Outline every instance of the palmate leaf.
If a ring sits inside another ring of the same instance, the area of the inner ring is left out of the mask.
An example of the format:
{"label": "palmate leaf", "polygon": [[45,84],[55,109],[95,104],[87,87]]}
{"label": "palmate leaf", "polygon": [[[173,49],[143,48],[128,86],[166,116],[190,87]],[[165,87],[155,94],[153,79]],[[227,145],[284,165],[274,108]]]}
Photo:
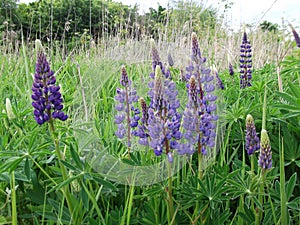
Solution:
{"label": "palmate leaf", "polygon": [[298,86],[296,86],[291,83],[288,86],[290,87],[289,92],[291,92],[292,93],[280,92],[276,92],[277,95],[287,103],[278,103],[273,106],[279,109],[282,110],[283,116],[283,118],[300,117],[300,87]]}
{"label": "palmate leaf", "polygon": [[290,178],[288,182],[287,180],[285,191],[286,189],[286,193],[287,201],[292,197],[292,194],[294,190],[296,183],[297,177],[297,173],[294,173]]}

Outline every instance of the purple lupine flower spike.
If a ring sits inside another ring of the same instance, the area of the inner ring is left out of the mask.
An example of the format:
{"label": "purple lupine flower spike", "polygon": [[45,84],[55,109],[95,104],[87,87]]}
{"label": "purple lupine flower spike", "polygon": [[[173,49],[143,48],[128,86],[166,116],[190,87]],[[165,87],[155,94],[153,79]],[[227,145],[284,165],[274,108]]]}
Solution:
{"label": "purple lupine flower spike", "polygon": [[272,154],[269,137],[268,136],[267,131],[263,129],[261,132],[261,136],[260,151],[259,160],[258,162],[260,167],[264,170],[271,169],[272,167]]}
{"label": "purple lupine flower spike", "polygon": [[215,66],[213,64],[212,71],[214,75],[215,75],[217,84],[219,88],[223,90],[224,89],[224,85],[222,81],[219,76],[218,72]]}
{"label": "purple lupine flower spike", "polygon": [[142,145],[147,146],[149,145],[149,138],[148,125],[148,121],[149,117],[148,112],[149,107],[147,105],[144,99],[144,98],[141,97],[140,100],[139,100],[142,112],[141,113],[141,117],[140,122],[137,128],[137,131],[135,132],[134,133],[135,136],[139,137],[138,143]]}
{"label": "purple lupine flower spike", "polygon": [[250,41],[248,41],[246,32],[244,32],[240,52],[240,88],[245,88],[249,86],[251,86],[252,74],[252,56],[251,51],[252,53]]}
{"label": "purple lupine flower spike", "polygon": [[161,69],[162,73],[166,78],[170,78],[170,70],[165,68],[165,67],[162,62],[160,58],[159,53],[156,47],[155,41],[152,38],[151,42],[151,46],[152,62],[152,73],[151,71],[150,76],[153,80],[155,76],[155,72],[156,66],[159,66]]}
{"label": "purple lupine flower spike", "polygon": [[131,135],[136,133],[134,129],[138,126],[138,122],[140,119],[140,110],[133,105],[138,101],[137,91],[131,86],[131,80],[129,80],[127,72],[125,66],[121,66],[121,74],[120,83],[123,88],[116,88],[116,94],[115,99],[117,102],[115,106],[117,113],[114,121],[118,128],[115,134],[119,139],[127,138],[127,146],[129,150],[131,146]]}
{"label": "purple lupine flower spike", "polygon": [[294,36],[294,37],[297,47],[300,47],[300,38],[298,34],[292,25],[293,24],[289,24],[289,25],[291,28],[292,32]]}
{"label": "purple lupine flower spike", "polygon": [[169,66],[172,66],[170,67],[174,66],[174,61],[170,52],[169,51],[168,55],[167,59],[168,57],[168,62]]}
{"label": "purple lupine flower spike", "polygon": [[230,75],[233,76],[234,75],[234,71],[233,67],[231,63],[229,63],[229,65],[228,70]]}
{"label": "purple lupine flower spike", "polygon": [[177,141],[181,138],[180,125],[181,115],[176,111],[180,106],[179,101],[177,98],[178,92],[175,83],[163,75],[160,66],[156,65],[155,76],[153,87],[153,95],[150,96],[152,104],[150,104],[148,112],[148,129],[150,141],[149,142],[149,146],[153,148],[154,152],[157,156],[166,153],[169,157],[168,153],[173,149],[177,149],[178,145]]}
{"label": "purple lupine flower spike", "polygon": [[186,85],[188,89],[188,100],[183,115],[183,136],[185,141],[180,145],[179,154],[193,154],[197,148],[197,153],[206,155],[208,148],[214,147],[215,143],[215,130],[216,126],[215,121],[219,118],[215,115],[216,107],[214,102],[217,98],[214,94],[215,87],[213,83],[214,78],[211,74],[211,70],[204,67],[205,60],[207,59],[202,57],[198,42],[197,35],[192,32],[192,48],[191,61],[190,65],[186,68],[187,72],[186,77],[189,81]]}
{"label": "purple lupine flower spike", "polygon": [[256,132],[256,130],[253,117],[252,116],[248,114],[246,118],[246,139],[245,148],[247,152],[248,155],[251,155],[256,151],[260,149],[260,142]]}
{"label": "purple lupine flower spike", "polygon": [[44,53],[39,51],[36,66],[36,71],[34,75],[34,80],[32,88],[33,93],[31,97],[33,101],[32,105],[34,108],[34,117],[36,121],[40,125],[52,119],[58,119],[64,121],[69,117],[62,111],[63,107],[63,100],[60,91],[60,87],[56,85],[56,79],[53,72],[50,68],[49,64]]}

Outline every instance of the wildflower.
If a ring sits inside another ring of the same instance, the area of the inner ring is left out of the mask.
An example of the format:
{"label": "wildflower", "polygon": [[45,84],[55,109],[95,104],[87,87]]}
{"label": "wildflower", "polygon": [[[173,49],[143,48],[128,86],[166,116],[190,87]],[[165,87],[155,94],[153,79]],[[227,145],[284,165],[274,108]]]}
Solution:
{"label": "wildflower", "polygon": [[152,62],[152,73],[151,71],[150,76],[153,80],[155,77],[155,72],[156,66],[159,66],[161,69],[162,73],[166,78],[170,78],[170,70],[165,68],[165,67],[162,62],[160,58],[159,53],[156,47],[154,40],[152,38],[151,42],[151,46]]}
{"label": "wildflower", "polygon": [[140,100],[139,100],[142,112],[141,113],[142,116],[139,122],[140,122],[137,129],[133,134],[138,137],[139,137],[138,143],[142,145],[147,146],[149,145],[149,140],[148,125],[148,121],[149,117],[148,112],[149,107],[147,105],[144,99],[144,98],[141,97]]}
{"label": "wildflower", "polygon": [[246,141],[245,148],[247,152],[248,155],[251,155],[256,151],[260,149],[260,144],[259,139],[257,135],[255,126],[253,117],[252,116],[248,114],[246,118]]}
{"label": "wildflower", "polygon": [[155,75],[154,85],[153,90],[153,95],[150,96],[152,104],[149,106],[148,115],[148,127],[149,135],[150,139],[149,146],[154,149],[154,152],[157,156],[162,154],[164,149],[167,155],[172,149],[176,149],[178,145],[177,141],[181,138],[181,134],[179,130],[180,126],[181,115],[177,111],[180,105],[178,99],[177,100],[178,91],[176,90],[176,86],[174,82],[166,78],[162,73],[160,66],[156,66]]}
{"label": "wildflower", "polygon": [[174,61],[172,57],[170,51],[168,54],[168,62],[169,66],[172,66],[170,67],[174,66]]}
{"label": "wildflower", "polygon": [[137,93],[135,89],[131,87],[131,82],[128,78],[128,75],[125,66],[122,66],[121,71],[121,76],[120,83],[123,88],[117,88],[116,93],[115,100],[118,102],[115,107],[118,113],[115,117],[115,124],[117,124],[118,128],[115,134],[118,138],[122,139],[126,137],[127,139],[127,144],[128,148],[131,147],[131,138],[132,130],[138,126],[138,122],[140,118],[140,113],[139,109],[134,107],[134,103],[138,101]]}
{"label": "wildflower", "polygon": [[244,32],[240,52],[240,69],[241,67],[240,74],[240,87],[242,88],[246,88],[247,86],[251,86],[252,72],[252,58],[250,41],[247,40],[247,36],[246,32]]}
{"label": "wildflower", "polygon": [[39,52],[36,65],[36,71],[34,75],[34,80],[32,88],[33,93],[31,97],[33,101],[32,105],[34,108],[34,117],[36,121],[40,125],[52,119],[58,119],[64,121],[69,117],[62,112],[63,106],[63,100],[60,91],[60,87],[56,85],[56,79],[53,72],[50,68],[49,64],[43,52]]}
{"label": "wildflower", "polygon": [[218,74],[218,72],[215,66],[213,64],[212,71],[214,75],[215,75],[218,87],[223,90],[224,88],[224,87],[223,83]]}
{"label": "wildflower", "polygon": [[234,74],[234,72],[233,67],[231,63],[229,63],[229,68],[228,66],[229,73],[232,77]]}
{"label": "wildflower", "polygon": [[259,160],[258,162],[260,167],[264,170],[266,170],[272,168],[272,154],[271,150],[270,141],[266,130],[263,129],[261,132],[261,136],[260,151]]}
{"label": "wildflower", "polygon": [[300,47],[300,38],[298,34],[294,28],[291,24],[289,24],[291,28],[292,32],[294,36],[294,37],[297,47]]}
{"label": "wildflower", "polygon": [[186,85],[188,89],[188,101],[183,116],[183,135],[185,142],[180,147],[179,154],[193,154],[196,147],[199,154],[207,154],[207,149],[215,146],[215,130],[216,126],[214,122],[219,118],[215,114],[216,106],[213,102],[218,98],[213,93],[215,89],[213,82],[214,78],[211,74],[211,70],[204,67],[206,59],[202,58],[196,34],[192,33],[192,47],[191,64],[187,68],[186,79],[189,79],[189,83]]}

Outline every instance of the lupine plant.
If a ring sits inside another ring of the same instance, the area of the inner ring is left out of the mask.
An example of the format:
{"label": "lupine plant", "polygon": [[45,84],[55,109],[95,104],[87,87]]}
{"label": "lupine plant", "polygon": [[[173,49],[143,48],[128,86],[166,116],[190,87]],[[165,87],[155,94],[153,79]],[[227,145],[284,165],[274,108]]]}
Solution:
{"label": "lupine plant", "polygon": [[246,141],[245,148],[247,152],[248,155],[252,155],[254,153],[258,150],[260,149],[260,143],[259,138],[257,135],[255,126],[253,117],[249,114],[248,114],[246,118]]}
{"label": "lupine plant", "polygon": [[196,151],[199,156],[207,154],[209,148],[213,148],[215,144],[215,130],[216,126],[214,122],[219,118],[215,114],[216,106],[215,102],[217,98],[214,94],[215,86],[213,82],[214,78],[211,74],[211,70],[205,67],[206,58],[202,57],[196,33],[192,33],[191,39],[192,43],[191,64],[185,69],[187,70],[186,79],[190,81],[187,83],[188,93],[188,102],[184,111],[183,124],[184,131],[183,132],[183,136],[187,143],[182,144],[180,149],[182,154],[191,154]]}
{"label": "lupine plant", "polygon": [[117,88],[116,93],[115,99],[117,102],[116,107],[115,107],[118,113],[115,117],[115,123],[118,127],[115,135],[120,139],[127,139],[128,155],[130,158],[130,151],[132,139],[133,129],[138,126],[138,122],[140,118],[140,112],[138,108],[134,104],[138,102],[138,98],[136,90],[132,87],[132,83],[128,76],[125,66],[122,66],[121,71],[120,86],[121,84],[122,88]]}
{"label": "lupine plant", "polygon": [[[37,53],[37,57],[36,68],[34,76],[34,81],[32,87],[32,105],[34,108],[34,118],[36,122],[41,125],[48,122],[50,132],[54,140],[55,149],[63,179],[67,181],[67,172],[65,166],[61,163],[64,158],[63,154],[60,149],[59,142],[55,128],[54,120],[57,119],[63,121],[67,120],[68,116],[62,111],[63,107],[63,101],[62,96],[60,92],[60,87],[56,85],[56,78],[54,72],[50,68],[49,62],[47,61],[46,56],[44,52],[41,51]],[[72,199],[69,190],[68,184],[63,190],[71,215],[74,208]]]}
{"label": "lupine plant", "polygon": [[297,47],[300,47],[300,39],[299,35],[295,29],[292,25],[293,24],[289,24],[293,34],[296,44]]}
{"label": "lupine plant", "polygon": [[242,43],[240,47],[240,86],[241,88],[245,88],[249,86],[251,86],[252,74],[252,53],[250,41],[248,40],[246,32],[243,33]]}

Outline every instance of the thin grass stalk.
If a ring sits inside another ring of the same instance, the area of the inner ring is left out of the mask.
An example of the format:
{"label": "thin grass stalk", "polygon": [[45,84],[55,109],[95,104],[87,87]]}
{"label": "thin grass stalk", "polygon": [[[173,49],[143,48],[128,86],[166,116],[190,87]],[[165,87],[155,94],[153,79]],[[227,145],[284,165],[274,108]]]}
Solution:
{"label": "thin grass stalk", "polygon": [[11,204],[12,212],[12,225],[16,225],[18,224],[17,215],[17,210],[16,197],[16,193],[15,176],[14,171],[12,171],[11,174],[11,185],[10,183],[11,189],[11,196],[12,200]]}
{"label": "thin grass stalk", "polygon": [[88,189],[86,185],[82,180],[81,182],[82,186],[87,194],[89,198],[93,204],[93,206],[96,210],[97,214],[102,221],[105,221],[102,214],[97,202]]}
{"label": "thin grass stalk", "polygon": [[[23,34],[21,35],[22,51],[24,60],[25,68],[26,75],[27,79],[26,78],[27,88],[25,89],[30,90],[31,90],[31,86],[29,81],[32,79],[32,78],[29,72],[29,68],[27,58],[26,51],[26,47],[25,47]],[[30,97],[30,92],[28,92],[28,96],[30,100],[31,95]],[[22,31],[22,27],[21,30]],[[22,33],[24,32],[20,32]]]}
{"label": "thin grass stalk", "polygon": [[287,202],[285,188],[285,177],[284,158],[284,154],[283,137],[280,144],[280,137],[279,139],[279,145],[281,148],[279,149],[280,153],[280,161],[279,159],[280,167],[280,194],[281,214],[280,218],[281,222],[282,225],[287,225],[288,223],[287,216]]}

